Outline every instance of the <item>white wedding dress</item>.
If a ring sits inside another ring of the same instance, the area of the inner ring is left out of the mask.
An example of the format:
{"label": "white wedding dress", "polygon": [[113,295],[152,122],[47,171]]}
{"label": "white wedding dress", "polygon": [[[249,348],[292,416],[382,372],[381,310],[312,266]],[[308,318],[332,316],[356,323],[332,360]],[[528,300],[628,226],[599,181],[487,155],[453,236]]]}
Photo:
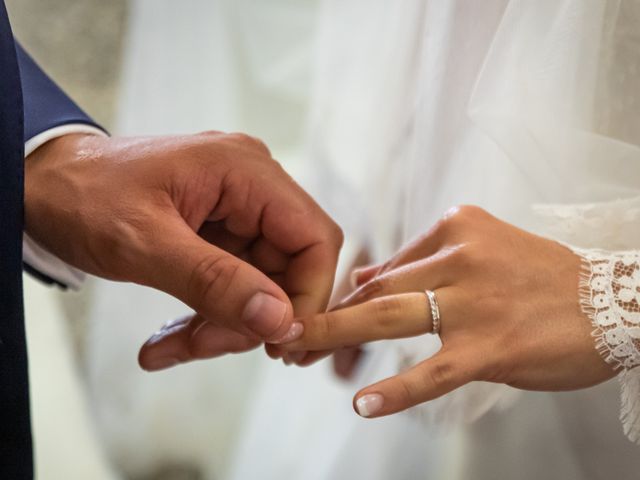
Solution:
{"label": "white wedding dress", "polygon": [[[477,204],[511,223],[580,247],[616,250],[640,248],[640,94],[640,1],[540,0],[443,1],[327,0],[323,2],[318,35],[312,115],[309,127],[309,159],[316,170],[314,191],[352,237],[369,247],[376,260],[383,260],[407,240],[424,231],[450,206],[465,203]],[[283,376],[275,365],[262,373],[263,389],[253,397],[254,413],[246,418],[244,435],[231,479],[371,479],[375,480],[458,479],[636,479],[640,470],[640,448],[626,438],[619,420],[620,392],[616,380],[586,390],[564,393],[519,392],[503,386],[476,384],[403,414],[379,420],[361,420],[351,410],[351,396],[356,389],[396,371],[403,358],[424,359],[438,348],[437,338],[427,337],[372,345],[355,382],[341,385],[322,367]]]}

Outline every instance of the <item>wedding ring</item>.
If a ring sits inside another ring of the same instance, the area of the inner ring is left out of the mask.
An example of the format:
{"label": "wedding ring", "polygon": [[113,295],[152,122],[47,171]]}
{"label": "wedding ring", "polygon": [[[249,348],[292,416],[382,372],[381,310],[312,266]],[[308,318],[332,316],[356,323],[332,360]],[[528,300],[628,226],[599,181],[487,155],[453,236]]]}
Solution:
{"label": "wedding ring", "polygon": [[429,290],[425,290],[425,293],[429,302],[431,312],[432,324],[432,328],[430,333],[436,335],[440,333],[441,320],[439,308],[435,293],[434,291]]}

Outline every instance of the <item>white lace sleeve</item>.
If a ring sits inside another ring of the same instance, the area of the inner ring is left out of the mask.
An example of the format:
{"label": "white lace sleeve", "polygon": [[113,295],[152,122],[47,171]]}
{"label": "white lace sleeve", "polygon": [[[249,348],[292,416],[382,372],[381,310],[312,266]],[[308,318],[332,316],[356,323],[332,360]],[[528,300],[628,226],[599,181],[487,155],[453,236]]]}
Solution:
{"label": "white lace sleeve", "polygon": [[619,371],[618,377],[621,385],[621,418],[625,434],[634,442],[640,443],[640,367],[640,290],[640,251],[612,252],[572,248],[583,260],[583,269],[580,282],[580,298],[583,311],[591,319],[594,329],[593,334],[596,340],[596,347],[606,361]]}

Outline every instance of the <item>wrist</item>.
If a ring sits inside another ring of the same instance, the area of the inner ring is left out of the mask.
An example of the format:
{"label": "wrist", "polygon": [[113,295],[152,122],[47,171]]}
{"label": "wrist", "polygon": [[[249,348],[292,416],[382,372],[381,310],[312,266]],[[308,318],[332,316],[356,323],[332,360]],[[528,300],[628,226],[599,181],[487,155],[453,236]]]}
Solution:
{"label": "wrist", "polygon": [[25,158],[24,202],[25,210],[25,232],[33,235],[36,240],[38,235],[31,231],[34,224],[41,221],[47,221],[49,216],[47,212],[49,208],[62,193],[72,196],[78,187],[73,180],[73,170],[65,167],[70,164],[99,154],[108,138],[93,133],[73,133],[56,137],[39,146]]}
{"label": "wrist", "polygon": [[25,148],[25,175],[27,174],[26,170],[44,164],[59,163],[75,159],[82,150],[93,144],[98,144],[101,142],[108,141],[108,137],[103,136],[96,133],[78,132],[56,136],[41,143],[34,148]]}

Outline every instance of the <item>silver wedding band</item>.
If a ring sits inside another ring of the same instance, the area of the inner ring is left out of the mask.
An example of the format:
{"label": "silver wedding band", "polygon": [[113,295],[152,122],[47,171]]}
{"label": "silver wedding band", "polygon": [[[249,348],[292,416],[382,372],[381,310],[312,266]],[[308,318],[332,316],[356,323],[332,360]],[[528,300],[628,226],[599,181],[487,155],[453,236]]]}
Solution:
{"label": "silver wedding band", "polygon": [[432,328],[430,333],[436,335],[440,333],[441,320],[439,308],[436,296],[434,291],[429,290],[425,290],[426,295],[429,302],[431,313],[432,324]]}

